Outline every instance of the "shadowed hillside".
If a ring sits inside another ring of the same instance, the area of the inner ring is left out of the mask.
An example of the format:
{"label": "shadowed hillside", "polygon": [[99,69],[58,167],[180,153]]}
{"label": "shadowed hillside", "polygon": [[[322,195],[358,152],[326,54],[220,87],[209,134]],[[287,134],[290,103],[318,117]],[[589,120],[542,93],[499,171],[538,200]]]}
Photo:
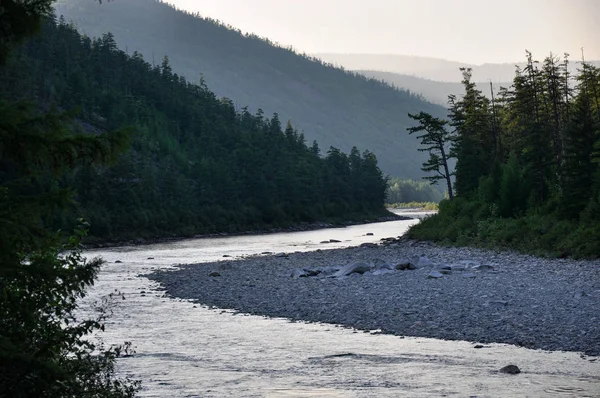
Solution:
{"label": "shadowed hillside", "polygon": [[316,139],[322,149],[333,145],[346,151],[355,146],[362,150],[367,149],[375,153],[384,172],[403,177],[416,178],[421,176],[420,165],[424,157],[416,151],[417,141],[406,133],[406,128],[412,125],[407,115],[422,110],[441,116],[446,113],[443,108],[426,102],[416,96],[362,76],[326,65],[320,61],[294,52],[252,35],[246,35],[208,19],[178,11],[166,4],[150,0],[115,1],[99,5],[89,0],[62,0],[57,3],[57,14],[75,22],[80,30],[89,36],[98,36],[109,31],[113,33],[120,48],[131,53],[138,50],[149,63],[160,64],[162,57],[168,55],[173,71],[196,83],[203,77],[208,87],[218,95],[231,98],[237,107],[249,105],[251,111],[256,111],[259,106],[268,114],[278,113],[282,121],[290,120],[304,133],[309,141]]}

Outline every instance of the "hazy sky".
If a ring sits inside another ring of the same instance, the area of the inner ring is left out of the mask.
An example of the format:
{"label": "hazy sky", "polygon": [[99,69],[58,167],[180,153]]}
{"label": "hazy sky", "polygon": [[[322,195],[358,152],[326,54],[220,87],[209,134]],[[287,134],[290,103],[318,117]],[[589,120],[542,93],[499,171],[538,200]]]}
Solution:
{"label": "hazy sky", "polygon": [[522,61],[525,48],[533,51],[536,58],[541,59],[552,51],[557,55],[567,51],[575,58],[580,58],[580,48],[585,47],[587,59],[600,59],[600,0],[342,0],[169,0],[179,8],[200,12],[203,16],[212,17],[247,32],[252,32],[307,53],[327,52],[348,53],[398,54],[428,56],[473,63]]}

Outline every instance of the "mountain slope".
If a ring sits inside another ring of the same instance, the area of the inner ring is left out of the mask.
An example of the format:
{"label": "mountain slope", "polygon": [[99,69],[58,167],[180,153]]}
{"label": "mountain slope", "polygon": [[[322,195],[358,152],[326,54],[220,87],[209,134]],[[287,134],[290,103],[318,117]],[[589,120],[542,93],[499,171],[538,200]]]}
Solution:
{"label": "mountain slope", "polygon": [[135,0],[106,2],[101,5],[89,0],[62,0],[57,3],[57,14],[75,21],[80,31],[90,36],[97,36],[109,31],[114,34],[119,47],[131,53],[138,51],[151,63],[160,64],[163,56],[168,55],[173,71],[186,77],[189,81],[198,82],[202,75],[210,89],[218,95],[231,98],[236,106],[249,105],[252,113],[260,106],[268,115],[276,111],[283,122],[289,119],[304,133],[309,141],[316,139],[321,147],[325,149],[332,145],[346,151],[355,146],[362,150],[368,149],[376,154],[383,171],[400,177],[415,178],[421,177],[420,164],[425,156],[417,151],[417,140],[407,134],[405,129],[413,124],[406,114],[424,111],[441,116],[446,113],[443,108],[426,102],[408,92],[396,90],[382,83],[326,65],[319,61],[276,46],[255,36],[242,34],[212,21],[178,11],[163,3],[150,0]]}
{"label": "mountain slope", "polygon": [[[464,93],[464,87],[462,83],[436,81],[423,78],[390,72],[384,72],[369,70],[357,70],[357,72],[374,79],[383,81],[401,89],[408,90],[416,94],[421,95],[428,101],[445,106],[447,105],[449,95],[453,94],[458,96]],[[489,97],[491,96],[489,83],[480,82],[476,84],[478,89],[485,95]],[[500,87],[508,87],[513,83],[507,82],[501,83],[494,83],[494,93],[497,94]]]}

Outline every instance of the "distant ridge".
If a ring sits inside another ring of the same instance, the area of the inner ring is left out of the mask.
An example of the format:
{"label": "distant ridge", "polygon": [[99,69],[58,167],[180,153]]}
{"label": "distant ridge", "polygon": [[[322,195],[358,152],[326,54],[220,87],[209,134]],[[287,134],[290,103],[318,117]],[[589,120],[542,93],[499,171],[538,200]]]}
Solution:
{"label": "distant ridge", "polygon": [[[473,69],[473,81],[484,82],[491,81],[495,83],[510,82],[514,79],[515,65],[524,66],[524,62],[490,63],[485,63],[480,65],[464,63],[436,58],[389,54],[352,54],[320,53],[313,56],[349,70],[367,70],[381,72],[388,72],[416,77],[442,82],[448,82],[459,83],[462,78],[459,68],[466,67]],[[577,58],[570,57],[570,68],[574,73],[581,65]],[[534,54],[535,59],[541,60],[550,54]],[[600,61],[587,61],[599,67]]]}
{"label": "distant ridge", "polygon": [[[358,70],[358,72],[368,77],[383,81],[401,89],[409,90],[413,93],[420,95],[428,101],[445,106],[447,105],[449,94],[460,96],[465,92],[462,83],[456,82],[443,82],[412,76],[390,72],[384,72],[369,70]],[[478,89],[485,95],[489,97],[491,96],[490,86],[489,82],[480,82],[476,84]],[[513,83],[509,82],[502,82],[498,83],[493,83],[494,92],[496,95],[501,87],[508,87]]]}
{"label": "distant ridge", "polygon": [[104,2],[101,6],[90,0],[61,0],[56,3],[56,13],[75,22],[79,30],[90,36],[98,36],[109,31],[113,33],[120,48],[132,53],[138,50],[148,62],[160,64],[163,56],[168,55],[173,71],[195,82],[204,79],[209,88],[219,95],[231,98],[238,108],[247,105],[254,113],[260,106],[268,116],[276,111],[283,122],[289,119],[304,133],[308,141],[317,140],[324,152],[332,145],[346,151],[355,145],[361,150],[368,149],[377,155],[381,169],[386,173],[399,177],[418,178],[422,175],[419,167],[425,156],[417,151],[417,141],[406,133],[406,128],[413,125],[407,113],[417,113],[422,110],[443,117],[446,113],[444,108],[427,102],[417,96],[355,73],[335,68],[311,57],[301,55],[253,35],[245,35],[238,31],[224,26],[215,21],[180,11],[164,3],[151,0],[135,0]]}

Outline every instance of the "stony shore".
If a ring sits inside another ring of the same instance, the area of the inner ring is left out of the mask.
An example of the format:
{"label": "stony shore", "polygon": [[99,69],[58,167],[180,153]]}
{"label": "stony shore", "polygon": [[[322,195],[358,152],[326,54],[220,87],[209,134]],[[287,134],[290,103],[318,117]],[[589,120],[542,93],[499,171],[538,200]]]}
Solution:
{"label": "stony shore", "polygon": [[575,351],[594,356],[600,355],[600,261],[579,261],[568,259],[546,259],[504,251],[500,252],[467,248],[445,248],[428,243],[399,239],[372,246],[301,253],[254,256],[242,259],[178,266],[175,270],[152,273],[149,277],[159,282],[169,295],[205,305],[237,310],[246,313],[308,321],[334,323],[365,330],[376,330],[389,334],[469,341],[480,344],[493,343],[506,343],[537,349]]}

